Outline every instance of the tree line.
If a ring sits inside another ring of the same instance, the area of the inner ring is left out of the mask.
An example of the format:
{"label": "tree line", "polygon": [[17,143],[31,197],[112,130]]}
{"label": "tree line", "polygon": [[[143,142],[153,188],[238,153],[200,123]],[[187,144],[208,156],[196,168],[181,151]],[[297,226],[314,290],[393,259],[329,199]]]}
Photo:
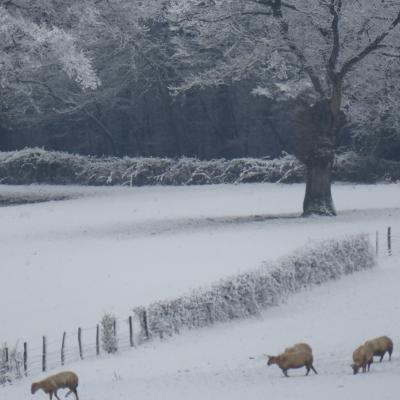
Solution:
{"label": "tree line", "polygon": [[113,0],[2,0],[0,4],[1,31],[0,98],[0,145],[2,150],[38,145],[51,149],[99,155],[192,156],[204,158],[251,156],[276,156],[283,150],[294,153],[307,167],[307,180],[304,213],[335,214],[330,189],[333,158],[338,149],[350,147],[375,156],[399,157],[399,120],[396,110],[399,98],[400,22],[400,6],[397,1],[283,0]]}

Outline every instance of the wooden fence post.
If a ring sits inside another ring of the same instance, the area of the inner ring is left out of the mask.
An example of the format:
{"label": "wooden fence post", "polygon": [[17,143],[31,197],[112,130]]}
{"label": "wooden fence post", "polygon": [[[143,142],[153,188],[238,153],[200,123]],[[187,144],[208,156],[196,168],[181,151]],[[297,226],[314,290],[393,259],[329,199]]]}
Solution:
{"label": "wooden fence post", "polygon": [[66,332],[64,332],[63,335],[62,339],[61,354],[61,365],[63,366],[65,362],[65,346]]}
{"label": "wooden fence post", "polygon": [[137,317],[139,321],[140,325],[140,336],[141,340],[144,336],[144,339],[149,340],[150,338],[150,332],[149,328],[147,312],[145,308],[146,307],[135,307],[133,311],[134,313]]}
{"label": "wooden fence post", "polygon": [[132,316],[129,316],[128,320],[129,326],[129,330],[130,346],[133,347],[134,347],[133,332]]}
{"label": "wooden fence post", "polygon": [[82,341],[82,336],[81,338],[82,332],[82,330],[79,326],[78,331],[78,341],[79,351],[80,359],[83,359]]}
{"label": "wooden fence post", "polygon": [[43,336],[42,341],[42,372],[45,372],[46,370],[46,338],[47,337]]}
{"label": "wooden fence post", "polygon": [[5,363],[7,364],[9,361],[9,352],[8,347],[5,347],[4,349],[4,353]]}
{"label": "wooden fence post", "polygon": [[391,227],[388,227],[387,234],[387,241],[388,253],[389,257],[392,253],[391,246],[392,248],[391,243]]}
{"label": "wooden fence post", "polygon": [[100,337],[99,330],[99,326],[97,323],[96,330],[96,355],[99,355],[100,353],[100,339],[99,341]]}
{"label": "wooden fence post", "polygon": [[144,309],[143,312],[143,322],[145,334],[147,340],[151,339],[150,338],[150,334],[148,324],[148,318],[146,309]]}
{"label": "wooden fence post", "polygon": [[27,376],[27,360],[28,356],[27,347],[27,342],[24,342],[23,347],[24,348],[23,355],[23,367],[25,376]]}

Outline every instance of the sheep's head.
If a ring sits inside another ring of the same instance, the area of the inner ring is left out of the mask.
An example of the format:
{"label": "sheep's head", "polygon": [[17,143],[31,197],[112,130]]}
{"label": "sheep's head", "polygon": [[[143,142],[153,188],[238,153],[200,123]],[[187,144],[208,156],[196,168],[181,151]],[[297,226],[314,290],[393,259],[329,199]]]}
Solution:
{"label": "sheep's head", "polygon": [[31,388],[31,393],[34,394],[39,388],[39,387],[38,383],[32,383]]}
{"label": "sheep's head", "polygon": [[353,373],[354,375],[358,373],[360,366],[357,364],[354,363],[350,365],[352,367],[353,371]]}
{"label": "sheep's head", "polygon": [[268,355],[267,358],[268,356],[268,360],[267,365],[269,366],[277,363],[277,358],[276,356],[272,356]]}

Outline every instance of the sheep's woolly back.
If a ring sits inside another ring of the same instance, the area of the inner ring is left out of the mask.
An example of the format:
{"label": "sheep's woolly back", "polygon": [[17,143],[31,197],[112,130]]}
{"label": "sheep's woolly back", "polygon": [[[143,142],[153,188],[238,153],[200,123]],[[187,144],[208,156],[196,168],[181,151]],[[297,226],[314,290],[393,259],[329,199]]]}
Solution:
{"label": "sheep's woolly back", "polygon": [[372,345],[374,355],[380,355],[380,354],[393,349],[393,343],[391,339],[387,336],[380,336],[382,337],[378,337],[366,342],[367,344],[368,342],[371,347]]}
{"label": "sheep's woolly back", "polygon": [[53,375],[52,375],[38,382],[32,383],[32,394],[36,392],[38,389],[42,389],[46,393],[52,393],[58,389],[63,388],[67,388],[75,390],[78,385],[78,376],[74,372],[70,371],[66,371]]}
{"label": "sheep's woolly back", "polygon": [[306,343],[297,343],[292,346],[288,347],[283,351],[286,353],[298,352],[301,351],[308,352],[312,353],[312,349],[311,346]]}

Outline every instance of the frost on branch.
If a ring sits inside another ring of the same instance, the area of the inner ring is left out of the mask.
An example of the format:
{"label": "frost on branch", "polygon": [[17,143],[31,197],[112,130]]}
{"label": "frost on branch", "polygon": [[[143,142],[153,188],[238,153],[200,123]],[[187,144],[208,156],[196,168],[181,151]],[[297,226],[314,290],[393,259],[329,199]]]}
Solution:
{"label": "frost on branch", "polygon": [[[277,305],[286,299],[289,294],[311,286],[325,282],[364,269],[373,267],[375,263],[375,256],[367,235],[354,235],[340,240],[336,239],[328,240],[318,243],[309,245],[281,259],[275,263],[266,263],[256,270],[251,271],[219,281],[208,289],[202,289],[196,290],[189,294],[172,300],[160,301],[150,304],[147,308],[147,328],[150,336],[162,337],[179,332],[185,328],[195,328],[210,325],[216,322],[222,322],[257,315],[264,309]],[[138,307],[133,311],[143,314],[143,307]]]}
{"label": "frost on branch", "polygon": [[73,35],[55,26],[49,27],[37,24],[20,15],[15,16],[3,7],[0,7],[0,36],[2,44],[0,48],[0,67],[1,83],[2,87],[9,86],[15,80],[25,76],[28,72],[32,73],[45,65],[57,64],[70,78],[74,80],[84,89],[95,89],[100,85],[100,81],[96,74],[90,58],[79,48]]}

